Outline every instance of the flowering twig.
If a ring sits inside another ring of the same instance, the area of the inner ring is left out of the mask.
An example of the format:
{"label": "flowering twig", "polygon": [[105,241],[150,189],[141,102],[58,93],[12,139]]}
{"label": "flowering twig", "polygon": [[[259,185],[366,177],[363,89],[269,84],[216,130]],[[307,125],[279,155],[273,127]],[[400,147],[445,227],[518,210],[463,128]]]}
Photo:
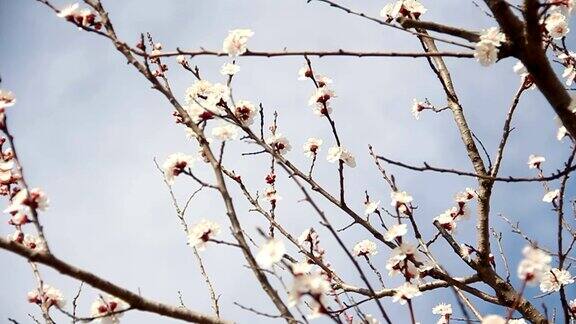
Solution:
{"label": "flowering twig", "polygon": [[308,0],[308,2],[316,1],[325,3],[333,7],[343,11],[349,14],[357,16],[372,21],[376,23],[407,32],[414,35],[424,37],[446,43],[466,48],[473,49],[473,47],[468,45],[437,37],[431,36],[427,34],[418,31],[416,32],[411,30],[380,19],[369,16],[361,12],[358,12],[337,3],[331,0]]}
{"label": "flowering twig", "polygon": [[495,177],[493,176],[477,174],[473,172],[437,167],[432,166],[426,162],[424,162],[422,167],[412,165],[398,161],[382,156],[377,156],[377,158],[390,164],[398,166],[415,171],[430,171],[442,173],[447,173],[462,176],[478,178],[478,179],[499,182],[544,182],[558,179],[576,170],[576,166],[571,166],[561,171],[560,170],[548,176],[536,177],[515,177],[509,176],[505,177],[499,176]]}
{"label": "flowering twig", "polygon": [[[298,56],[307,56],[328,57],[337,56],[366,57],[403,57],[414,58],[438,56],[460,58],[474,58],[473,53],[457,52],[440,52],[436,53],[414,52],[395,52],[373,51],[355,51],[340,49],[331,51],[316,51],[312,50],[298,51],[290,51],[286,50],[280,51],[254,51],[248,50],[240,56],[245,57],[265,57],[270,58],[275,57]],[[197,50],[186,50],[178,48],[174,51],[167,51],[157,54],[151,57],[171,57],[181,55],[185,55],[190,57],[203,56],[210,56],[225,57],[229,55],[224,52],[203,49]],[[139,51],[135,51],[135,55],[150,57],[150,54]]]}

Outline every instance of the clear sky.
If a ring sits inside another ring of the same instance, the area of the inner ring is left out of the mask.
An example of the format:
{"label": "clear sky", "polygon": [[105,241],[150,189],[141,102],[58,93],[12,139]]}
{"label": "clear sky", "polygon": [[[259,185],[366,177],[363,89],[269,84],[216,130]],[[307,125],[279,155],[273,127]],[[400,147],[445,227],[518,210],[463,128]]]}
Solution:
{"label": "clear sky", "polygon": [[[107,40],[78,30],[34,0],[0,0],[0,68],[2,87],[14,91],[19,101],[8,114],[30,185],[44,188],[51,200],[51,208],[41,216],[53,252],[65,260],[154,299],[177,305],[179,290],[188,307],[210,313],[208,293],[153,160],[177,151],[196,154],[196,146],[185,138],[183,127],[174,124],[170,105],[124,60]],[[387,206],[390,192],[368,155],[367,146],[371,143],[377,152],[403,161],[472,170],[449,112],[438,114],[424,113],[417,122],[410,114],[412,98],[427,99],[440,107],[445,101],[443,92],[425,59],[397,58],[328,58],[312,58],[315,69],[333,79],[338,98],[333,101],[334,117],[344,143],[356,156],[359,167],[347,170],[348,204],[361,213],[364,189]],[[104,0],[120,38],[134,45],[141,32],[148,32],[167,49],[203,47],[218,50],[230,29],[250,27],[255,33],[248,46],[252,50],[348,49],[353,50],[420,51],[417,38],[338,11],[324,4],[302,0],[165,0]],[[304,169],[309,164],[299,148],[312,135],[326,140],[323,156],[332,144],[329,126],[306,106],[313,85],[296,79],[304,58],[243,58],[238,59],[241,69],[233,84],[235,97],[265,105],[267,116],[278,110],[280,131],[290,139],[295,149],[287,156]],[[516,60],[507,59],[487,69],[471,59],[447,59],[469,123],[491,154],[495,152],[506,113],[520,81],[511,69]],[[522,97],[501,171],[502,175],[530,176],[525,160],[533,152],[547,157],[545,168],[549,173],[561,167],[569,151],[568,143],[557,142],[553,111],[536,89]],[[494,190],[492,217],[495,228],[506,233],[503,241],[514,272],[524,243],[498,218],[500,213],[520,223],[526,232],[543,244],[555,242],[555,214],[541,200],[544,191],[539,184],[498,184]],[[201,254],[221,299],[222,317],[244,323],[269,323],[269,319],[257,318],[233,305],[233,301],[262,310],[275,312],[237,250],[220,246],[209,248]],[[418,206],[417,217],[427,239],[432,236],[432,218],[451,206],[453,194],[475,184],[471,179],[407,171],[388,166],[402,189],[411,192]],[[330,262],[350,283],[361,284],[359,278],[308,205],[301,203],[299,191],[281,173],[278,187],[284,199],[279,204],[278,219],[297,235],[310,225],[318,228]],[[26,302],[26,292],[34,288],[34,280],[27,262],[11,254],[0,251],[0,322],[12,317],[23,323],[31,322],[26,314],[39,314],[36,307]],[[422,0],[428,9],[425,19],[476,30],[496,25],[470,1],[454,0]],[[239,158],[239,153],[256,149],[243,143],[225,155],[225,164],[240,173],[252,191],[263,190],[269,160],[261,156]],[[220,197],[205,190],[192,202],[187,218],[191,224],[204,217],[223,223],[223,238],[231,241]],[[448,290],[420,296],[414,303],[421,323],[434,323],[430,308],[440,301],[454,302]],[[268,224],[252,212],[231,183],[240,219],[255,239],[261,241],[254,229]],[[180,99],[194,78],[172,60],[168,75]],[[46,282],[61,289],[70,301],[80,284],[41,267]],[[441,241],[433,249],[456,277],[470,274]],[[226,58],[193,58],[208,80],[222,82],[219,69]],[[337,169],[322,158],[317,167],[317,179],[336,193]],[[345,4],[376,17],[386,2],[341,0]],[[124,317],[126,323],[170,323],[174,321],[132,311]],[[457,240],[474,244],[474,217],[460,225]],[[398,324],[408,316],[406,308],[384,300],[384,306]],[[86,287],[79,300],[81,315],[89,315],[89,306],[98,293]],[[195,182],[177,178],[176,192],[182,200],[197,188]],[[321,204],[337,227],[348,223],[347,217],[327,204]],[[342,235],[349,247],[368,236],[356,227]],[[389,252],[381,245],[374,261],[383,270]],[[5,219],[0,226],[0,235],[6,236],[12,230]],[[503,314],[504,310],[481,304],[482,311]],[[200,165],[198,173],[208,178],[210,170]],[[400,281],[387,279],[387,287],[395,287]],[[530,288],[527,294],[538,294],[538,288]],[[53,1],[59,8],[68,3]],[[366,312],[377,312],[371,304]],[[576,298],[573,288],[568,297]]]}

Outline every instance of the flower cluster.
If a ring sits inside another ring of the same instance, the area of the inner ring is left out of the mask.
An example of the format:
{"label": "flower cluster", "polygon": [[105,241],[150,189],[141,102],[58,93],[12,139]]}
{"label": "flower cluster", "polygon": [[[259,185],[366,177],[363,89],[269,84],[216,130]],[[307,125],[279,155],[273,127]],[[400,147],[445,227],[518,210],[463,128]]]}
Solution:
{"label": "flower cluster", "polygon": [[96,15],[89,9],[79,9],[79,3],[75,3],[65,7],[58,12],[57,16],[73,23],[79,26],[86,27],[91,27],[99,31],[102,27],[102,22],[96,20]]}
{"label": "flower cluster", "polygon": [[204,250],[206,245],[209,240],[213,238],[220,233],[220,225],[214,222],[204,219],[192,227],[188,235],[188,244],[200,250]]}
{"label": "flower cluster", "polygon": [[493,64],[497,61],[498,57],[499,48],[501,44],[506,41],[505,35],[499,31],[498,27],[491,27],[491,28],[484,30],[480,36],[480,41],[476,43],[474,55],[477,60],[484,66],[488,66]]}
{"label": "flower cluster", "polygon": [[411,18],[414,19],[418,19],[422,14],[426,13],[427,9],[417,0],[399,0],[393,3],[390,3],[384,6],[379,15],[384,18],[389,22],[401,17]]}
{"label": "flower cluster", "polygon": [[455,195],[456,206],[449,208],[445,212],[434,218],[441,226],[449,232],[453,233],[458,224],[455,222],[461,219],[465,219],[469,215],[467,205],[468,202],[477,197],[476,192],[470,188],[466,188],[466,190]]}
{"label": "flower cluster", "polygon": [[391,254],[387,261],[386,267],[389,276],[394,276],[400,274],[408,281],[415,278],[423,278],[431,268],[430,266],[420,260],[421,256],[417,252],[416,248],[413,244],[403,242],[400,245],[393,249]]}
{"label": "flower cluster", "polygon": [[309,65],[307,64],[300,69],[298,73],[299,75],[299,80],[303,80],[310,79],[314,81],[316,88],[315,90],[309,99],[308,104],[312,107],[315,114],[321,116],[328,115],[332,112],[332,108],[330,106],[330,99],[335,98],[336,96],[334,91],[327,86],[333,82],[330,78],[318,74],[314,74]]}
{"label": "flower cluster", "polygon": [[100,323],[105,324],[116,324],[120,323],[120,318],[122,317],[123,313],[129,306],[125,301],[113,296],[108,295],[104,296],[100,296],[92,303],[91,308],[91,316],[99,318]]}
{"label": "flower cluster", "polygon": [[204,80],[199,80],[187,89],[185,99],[186,103],[185,110],[195,123],[210,119],[215,115],[223,115],[230,99],[230,88],[224,84],[218,83],[212,84],[211,82]]}
{"label": "flower cluster", "polygon": [[325,295],[332,291],[330,283],[324,276],[318,273],[311,274],[308,274],[295,276],[292,286],[289,292],[288,301],[288,306],[294,306],[300,303],[303,296],[307,295],[311,297],[311,303],[312,313],[309,318],[315,318],[328,312],[327,303],[328,305]]}

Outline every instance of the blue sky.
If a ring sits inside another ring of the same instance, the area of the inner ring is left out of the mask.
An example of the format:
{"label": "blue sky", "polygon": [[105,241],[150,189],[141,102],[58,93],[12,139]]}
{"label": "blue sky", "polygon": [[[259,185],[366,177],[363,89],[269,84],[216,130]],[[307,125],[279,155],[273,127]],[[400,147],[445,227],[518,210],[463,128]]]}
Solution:
{"label": "blue sky", "polygon": [[[53,251],[64,259],[151,298],[177,305],[180,290],[188,307],[210,313],[207,291],[153,161],[176,151],[196,154],[196,146],[185,138],[184,130],[173,122],[170,107],[116,51],[107,40],[80,31],[35,1],[0,0],[0,68],[2,87],[14,91],[19,101],[8,114],[29,183],[44,188],[51,198],[51,208],[41,216]],[[424,59],[394,58],[312,58],[315,70],[332,78],[338,97],[333,101],[334,117],[345,146],[355,154],[359,167],[347,171],[349,205],[361,212],[364,190],[388,205],[390,192],[367,154],[368,143],[379,153],[410,163],[428,162],[438,166],[472,169],[449,113],[423,115],[418,122],[409,114],[412,98],[427,98],[438,106],[445,102],[443,92]],[[417,38],[346,14],[320,3],[299,0],[232,0],[162,1],[127,0],[105,2],[120,38],[134,45],[141,32],[148,32],[167,49],[178,47],[219,49],[229,29],[250,28],[256,32],[248,47],[255,50],[345,49],[395,51],[420,51]],[[274,109],[280,114],[280,131],[289,137],[295,149],[287,156],[304,169],[309,163],[299,150],[308,136],[325,138],[326,148],[332,145],[329,124],[312,114],[307,102],[313,86],[296,78],[304,58],[246,58],[238,59],[242,69],[234,81],[234,97],[265,105],[269,117]],[[496,151],[505,115],[520,81],[512,71],[515,60],[507,59],[487,69],[469,59],[446,59],[470,125],[492,154]],[[525,162],[531,153],[547,156],[546,171],[560,169],[569,151],[568,143],[557,142],[553,111],[537,90],[522,96],[501,173],[505,175],[530,176]],[[493,194],[492,217],[494,226],[507,234],[503,240],[514,271],[524,243],[498,217],[499,212],[519,222],[526,232],[545,245],[555,243],[555,214],[540,200],[544,190],[537,184],[497,184]],[[264,310],[273,310],[238,252],[228,247],[212,247],[202,254],[221,299],[223,317],[241,322],[270,323],[232,305],[234,301]],[[418,206],[417,217],[428,239],[432,234],[431,219],[451,206],[453,194],[475,183],[472,179],[409,171],[387,167],[396,177],[401,188],[412,193]],[[284,198],[279,207],[278,218],[295,234],[312,225],[318,229],[329,260],[351,283],[361,284],[357,275],[308,206],[298,201],[302,196],[283,173],[278,186]],[[27,313],[39,313],[25,301],[25,293],[35,286],[28,264],[12,254],[0,253],[3,277],[0,281],[0,318],[12,317],[27,323]],[[448,0],[427,2],[426,19],[476,30],[496,25],[469,1]],[[227,166],[241,173],[251,191],[262,190],[269,160],[261,156],[238,158],[239,153],[255,149],[249,145],[239,144],[226,155]],[[220,197],[205,190],[192,203],[188,216],[190,224],[203,217],[226,223]],[[452,301],[449,291],[440,291],[420,297],[415,304],[422,323],[433,323],[430,309],[440,300]],[[257,226],[267,226],[263,219],[252,213],[232,184],[240,220],[252,234]],[[169,74],[174,91],[181,98],[194,79],[171,60]],[[219,68],[226,58],[203,57],[192,60],[207,79],[220,82]],[[441,241],[432,249],[456,276],[469,273]],[[61,289],[70,300],[79,283],[42,268],[45,281]],[[318,164],[316,176],[327,188],[337,188],[336,168],[322,159]],[[387,2],[350,0],[339,2],[375,16]],[[124,317],[126,323],[169,323],[173,321],[132,311]],[[474,217],[459,228],[458,241],[474,243]],[[403,322],[408,314],[405,308],[384,300],[384,305],[396,322]],[[182,200],[197,187],[195,183],[179,178],[175,189]],[[80,311],[85,315],[98,292],[86,288],[80,299]],[[327,204],[321,204],[336,226],[347,224],[348,218]],[[342,235],[349,246],[368,236],[356,227]],[[383,269],[388,253],[382,245],[374,261]],[[480,304],[483,312],[505,312],[501,309]],[[0,235],[7,235],[12,230],[6,223],[0,226]],[[200,165],[199,174],[209,177],[209,169]],[[68,3],[54,1],[58,8]],[[226,229],[221,237],[231,239]],[[370,304],[366,312],[377,312]],[[574,288],[568,294],[576,299]],[[539,293],[533,287],[527,293]],[[397,281],[386,282],[393,287]]]}

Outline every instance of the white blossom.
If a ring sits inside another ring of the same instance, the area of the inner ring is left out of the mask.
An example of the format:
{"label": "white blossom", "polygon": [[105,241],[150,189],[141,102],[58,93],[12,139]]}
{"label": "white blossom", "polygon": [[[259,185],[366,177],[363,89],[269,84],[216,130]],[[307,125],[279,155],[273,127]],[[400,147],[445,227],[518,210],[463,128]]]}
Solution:
{"label": "white blossom", "polygon": [[493,43],[481,41],[481,42],[476,43],[475,47],[474,56],[482,66],[489,66],[495,63],[498,57],[498,53],[499,51],[497,47]]}
{"label": "white blossom", "polygon": [[440,303],[432,309],[432,313],[436,315],[440,315],[440,317],[438,321],[437,320],[437,324],[447,324],[449,323],[449,319],[452,314],[452,309],[451,304]]}
{"label": "white blossom", "polygon": [[364,318],[364,320],[363,324],[379,324],[379,322],[375,317],[370,314],[366,314]]}
{"label": "white blossom", "polygon": [[282,135],[283,134],[278,133],[271,136],[266,139],[266,144],[270,145],[277,152],[282,155],[290,151],[292,148],[287,138]]}
{"label": "white blossom", "polygon": [[523,319],[510,319],[508,322],[508,324],[527,324],[527,322]]}
{"label": "white blossom", "polygon": [[257,112],[256,108],[251,102],[244,100],[239,100],[236,104],[234,111],[234,115],[240,120],[243,125],[247,126],[252,125],[255,116]]}
{"label": "white blossom", "polygon": [[565,69],[562,75],[562,77],[566,79],[565,83],[567,86],[571,86],[573,84],[574,80],[576,77],[576,69],[574,65],[570,64]]}
{"label": "white blossom", "polygon": [[412,114],[416,120],[419,120],[420,116],[420,113],[426,109],[432,109],[432,107],[429,103],[420,101],[416,100],[418,99],[413,99],[413,103],[411,109]]}
{"label": "white blossom", "polygon": [[310,263],[306,262],[299,262],[297,263],[293,263],[291,266],[291,270],[293,275],[295,276],[304,275],[308,274],[311,270],[312,269],[312,265]]}
{"label": "white blossom", "polygon": [[306,156],[311,158],[317,155],[318,151],[319,151],[322,144],[323,144],[323,140],[318,138],[314,138],[312,137],[307,139],[306,143],[303,145],[303,149],[304,153]]}
{"label": "white blossom", "polygon": [[412,244],[407,243],[403,243],[393,249],[392,253],[387,261],[386,268],[389,272],[388,275],[392,276],[400,273],[400,270],[405,270],[405,268],[410,275],[415,276],[419,273],[417,268],[413,264],[412,262],[404,262],[408,258],[415,257],[416,249]]}
{"label": "white blossom", "polygon": [[324,86],[325,87],[320,87],[316,89],[310,97],[308,102],[309,106],[319,106],[323,107],[323,105],[327,104],[328,101],[336,96],[333,90],[329,89],[328,87]]}
{"label": "white blossom", "polygon": [[26,189],[22,189],[15,194],[11,201],[11,205],[4,210],[5,213],[15,214],[19,212],[28,213],[31,209],[35,210],[44,211],[49,207],[49,199],[47,195],[39,188],[34,188],[29,191]]}
{"label": "white blossom", "polygon": [[47,251],[46,248],[46,243],[38,236],[37,236],[30,234],[25,234],[22,244],[31,250],[42,253]]}
{"label": "white blossom", "polygon": [[413,197],[409,195],[406,191],[393,191],[395,192],[391,192],[391,206],[392,206],[399,209],[398,210],[402,213],[407,213],[409,212],[409,208],[408,204],[409,204],[413,201]]}
{"label": "white blossom", "polygon": [[556,137],[558,141],[562,141],[564,137],[568,134],[568,132],[565,126],[560,126],[557,132],[557,133]]}
{"label": "white blossom", "polygon": [[545,19],[544,24],[545,27],[550,36],[555,39],[559,39],[567,35],[570,30],[568,20],[566,16],[560,11],[553,12]]}
{"label": "white blossom", "polygon": [[410,17],[417,18],[421,15],[425,13],[427,10],[419,1],[415,0],[399,0],[395,2],[387,4],[380,12],[380,16],[385,18],[389,20],[393,20],[401,16],[406,17]]}
{"label": "white blossom", "polygon": [[395,293],[392,300],[394,302],[398,302],[403,305],[406,304],[407,300],[411,299],[418,296],[422,295],[417,285],[407,282],[395,289]]}
{"label": "white blossom", "polygon": [[555,268],[551,268],[543,274],[540,284],[540,290],[544,293],[555,291],[559,291],[562,286],[574,283],[574,280],[569,271],[562,269]]}
{"label": "white blossom", "polygon": [[333,82],[334,81],[330,78],[323,75],[317,75],[316,74],[315,79],[319,87],[324,87],[329,84],[332,84]]}
{"label": "white blossom", "polygon": [[576,3],[576,1],[572,0],[550,0],[547,2],[553,4],[552,8],[555,10],[559,10],[561,11],[567,16],[572,13],[573,10]]}
{"label": "white blossom", "polygon": [[65,7],[58,12],[57,16],[61,18],[65,18],[68,19],[78,14],[79,5],[78,3],[74,3]]}
{"label": "white blossom", "polygon": [[527,163],[530,169],[533,169],[540,168],[542,163],[546,161],[545,157],[537,155],[531,154],[528,159],[528,161]]}
{"label": "white blossom", "polygon": [[471,188],[466,188],[465,191],[457,193],[455,196],[455,202],[459,204],[462,203],[466,203],[477,197],[477,194],[475,190]]}
{"label": "white blossom", "polygon": [[127,309],[129,306],[126,302],[116,297],[108,295],[102,296],[101,294],[91,305],[91,315],[98,318],[99,323],[104,324],[116,324],[120,323],[120,319],[123,315],[122,311]]}
{"label": "white blossom", "polygon": [[308,64],[306,64],[300,68],[298,72],[298,80],[305,80],[308,78],[309,78],[313,77],[313,73]]}
{"label": "white blossom", "polygon": [[526,246],[523,250],[524,259],[519,263],[518,270],[518,277],[523,280],[530,284],[534,284],[539,282],[544,273],[549,270],[550,266],[549,265],[552,259],[550,255],[540,249],[530,246]]}
{"label": "white blossom", "polygon": [[377,254],[377,247],[375,243],[369,240],[362,240],[354,246],[353,250],[355,256],[372,256]]}
{"label": "white blossom", "polygon": [[236,74],[236,73],[240,71],[240,67],[237,65],[233,63],[228,63],[228,62],[223,64],[220,70],[220,73],[225,76],[232,76]]}
{"label": "white blossom", "polygon": [[386,233],[384,233],[384,237],[385,241],[391,242],[397,238],[402,236],[406,234],[407,232],[407,224],[395,224],[390,227]]}
{"label": "white blossom", "polygon": [[282,241],[275,239],[270,239],[266,243],[262,245],[259,251],[256,256],[256,260],[258,264],[262,268],[269,269],[272,265],[281,261],[286,251],[284,243]]}
{"label": "white blossom", "polygon": [[329,163],[334,163],[341,160],[342,161],[347,165],[350,167],[356,167],[356,162],[354,156],[346,149],[342,147],[336,146],[332,146],[328,151],[327,159]]}
{"label": "white blossom", "polygon": [[16,99],[13,93],[10,91],[0,89],[0,109],[2,109],[13,106],[16,102]]}
{"label": "white blossom", "polygon": [[236,29],[229,32],[228,36],[224,39],[223,44],[223,51],[231,56],[236,56],[244,54],[246,52],[248,39],[254,35],[254,32],[249,29]]}
{"label": "white blossom", "polygon": [[485,29],[480,36],[480,40],[482,41],[491,43],[495,45],[495,46],[499,46],[501,43],[506,41],[506,36],[496,27],[490,27],[492,28]]}
{"label": "white blossom", "polygon": [[183,153],[177,152],[179,153],[174,153],[168,156],[162,166],[162,170],[163,170],[166,181],[170,184],[174,184],[174,178],[180,174],[185,171],[185,169],[193,166],[194,159],[191,155],[187,155]]}
{"label": "white blossom", "polygon": [[380,12],[380,16],[387,19],[396,19],[398,16],[402,7],[402,1],[397,1],[395,2],[386,4]]}
{"label": "white blossom", "polygon": [[543,202],[552,203],[559,195],[560,194],[560,190],[558,189],[554,189],[556,190],[551,190],[546,193],[543,197],[542,200]]}
{"label": "white blossom", "polygon": [[441,227],[443,227],[447,231],[451,233],[453,233],[457,225],[453,216],[452,215],[452,209],[449,209],[443,213],[438,216],[434,218],[434,221],[438,221]]}
{"label": "white blossom", "polygon": [[188,62],[187,61],[186,56],[182,55],[178,55],[176,58],[177,62],[178,63],[182,65],[187,65]]}
{"label": "white blossom", "polygon": [[475,46],[475,50],[474,54],[475,58],[479,61],[481,65],[486,66],[491,65],[495,63],[498,57],[499,48],[502,42],[506,41],[505,35],[499,31],[498,27],[490,27],[492,28],[485,29],[480,36],[480,40]]}
{"label": "white blossom", "polygon": [[470,260],[470,253],[474,252],[465,244],[460,244],[460,252],[462,256],[462,258],[468,261]]}
{"label": "white blossom", "polygon": [[239,128],[235,125],[228,123],[222,123],[221,125],[212,129],[212,135],[216,138],[223,141],[233,140],[237,139],[239,130]]}
{"label": "white blossom", "polygon": [[440,303],[432,309],[432,313],[436,315],[450,315],[453,313],[452,310],[451,304]]}
{"label": "white blossom", "polygon": [[365,202],[365,212],[364,210],[365,215],[368,215],[374,213],[378,208],[380,204],[380,201],[369,201]]}
{"label": "white blossom", "polygon": [[207,242],[214,237],[220,233],[220,225],[214,222],[207,220],[203,219],[192,227],[189,232],[188,237],[188,241],[189,245],[198,249],[199,250],[204,250]]}
{"label": "white blossom", "polygon": [[404,9],[409,12],[417,18],[422,14],[426,13],[427,9],[417,0],[403,0],[403,9]]}
{"label": "white blossom", "polygon": [[525,77],[529,75],[529,74],[526,68],[522,62],[520,61],[519,61],[513,66],[513,70],[514,72],[522,77]]}
{"label": "white blossom", "polygon": [[488,315],[483,318],[481,324],[506,324],[506,319],[502,318],[501,316],[495,315]]}

